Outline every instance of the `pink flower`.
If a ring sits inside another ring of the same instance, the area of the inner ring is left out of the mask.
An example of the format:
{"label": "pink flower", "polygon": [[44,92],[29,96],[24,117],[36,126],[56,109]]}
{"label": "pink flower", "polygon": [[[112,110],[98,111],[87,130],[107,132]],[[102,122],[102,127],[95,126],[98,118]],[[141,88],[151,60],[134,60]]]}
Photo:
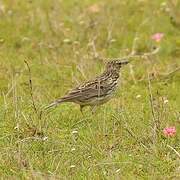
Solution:
{"label": "pink flower", "polygon": [[156,33],[152,35],[151,38],[153,40],[157,42],[160,42],[161,40],[164,36],[164,34],[162,33]]}
{"label": "pink flower", "polygon": [[164,135],[170,137],[174,136],[176,133],[176,128],[174,127],[166,127],[168,128],[164,128],[163,131]]}

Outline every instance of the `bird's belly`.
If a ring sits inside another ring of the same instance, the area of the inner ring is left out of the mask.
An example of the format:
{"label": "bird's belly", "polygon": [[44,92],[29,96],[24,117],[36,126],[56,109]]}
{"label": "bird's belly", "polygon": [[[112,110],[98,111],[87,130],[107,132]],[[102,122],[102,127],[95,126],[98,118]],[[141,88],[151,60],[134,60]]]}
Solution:
{"label": "bird's belly", "polygon": [[92,106],[96,105],[100,105],[105,103],[110,100],[113,96],[112,94],[110,95],[105,96],[107,97],[97,97],[93,98],[90,102],[83,104],[86,105]]}
{"label": "bird's belly", "polygon": [[80,101],[79,100],[75,101],[75,103],[85,106],[97,106],[103,104],[107,102],[112,98],[113,98],[114,95],[117,89],[117,85],[115,85],[112,89],[105,93],[105,95],[103,95],[103,94],[98,97],[98,95],[94,97],[86,99],[86,100],[84,99]]}
{"label": "bird's belly", "polygon": [[109,101],[113,96],[112,93],[111,95],[107,95],[107,97],[102,98],[98,98],[97,100],[97,104],[99,104],[100,105],[105,103]]}

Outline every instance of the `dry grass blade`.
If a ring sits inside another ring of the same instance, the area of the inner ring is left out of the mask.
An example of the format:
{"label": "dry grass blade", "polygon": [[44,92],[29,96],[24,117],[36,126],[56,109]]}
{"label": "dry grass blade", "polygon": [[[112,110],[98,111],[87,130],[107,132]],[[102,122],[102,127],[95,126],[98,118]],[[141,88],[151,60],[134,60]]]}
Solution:
{"label": "dry grass blade", "polygon": [[33,92],[33,87],[32,82],[31,71],[30,67],[27,61],[25,59],[24,61],[28,69],[29,77],[29,84],[30,94],[32,102],[33,108],[36,114],[38,115],[38,111],[35,103]]}

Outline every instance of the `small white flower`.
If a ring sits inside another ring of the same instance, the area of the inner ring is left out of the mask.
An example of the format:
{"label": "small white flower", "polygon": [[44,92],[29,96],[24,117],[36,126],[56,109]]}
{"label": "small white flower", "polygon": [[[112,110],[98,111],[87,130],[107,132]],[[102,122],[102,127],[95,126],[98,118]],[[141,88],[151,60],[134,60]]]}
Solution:
{"label": "small white flower", "polygon": [[70,168],[75,168],[75,165],[71,165]]}
{"label": "small white flower", "polygon": [[0,43],[3,43],[4,41],[4,39],[0,39]]}
{"label": "small white flower", "polygon": [[44,141],[48,139],[49,138],[46,136],[41,139]]}
{"label": "small white flower", "polygon": [[161,5],[162,6],[164,7],[167,6],[167,2],[162,2]]}
{"label": "small white flower", "polygon": [[77,130],[73,130],[72,133],[73,134],[77,134],[79,132]]}
{"label": "small white flower", "polygon": [[139,94],[137,96],[136,94],[136,99],[138,99],[142,96]]}
{"label": "small white flower", "polygon": [[63,42],[66,43],[70,43],[71,41],[71,40],[67,38],[68,39],[64,39]]}
{"label": "small white flower", "polygon": [[111,43],[116,42],[116,39],[111,39],[110,41]]}
{"label": "small white flower", "polygon": [[73,148],[71,150],[72,152],[76,150],[77,149]]}

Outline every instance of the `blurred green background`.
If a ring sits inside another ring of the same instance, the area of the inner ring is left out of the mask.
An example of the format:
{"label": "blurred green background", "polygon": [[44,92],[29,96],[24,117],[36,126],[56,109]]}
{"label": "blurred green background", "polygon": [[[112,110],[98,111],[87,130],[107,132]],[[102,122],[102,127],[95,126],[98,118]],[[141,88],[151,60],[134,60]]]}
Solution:
{"label": "blurred green background", "polygon": [[[61,0],[0,0],[0,7],[0,121],[0,176],[4,179],[10,178],[29,179],[142,179],[178,179],[180,171],[179,160],[180,138],[178,133],[180,120],[180,75],[179,71],[180,63],[180,16],[179,12],[180,4],[177,0],[166,1],[158,0],[120,0],[86,0],[82,1],[72,0],[65,1]],[[158,53],[145,58],[133,58],[133,62],[122,70],[121,85],[115,98],[99,108],[93,115],[87,106],[82,116],[78,106],[70,103],[64,104],[48,112],[43,112],[41,119],[39,115],[42,108],[53,100],[64,95],[68,90],[82,82],[90,79],[102,72],[104,68],[104,58],[119,58],[127,56],[131,53],[133,45],[137,54],[150,53],[155,46],[159,48]],[[172,137],[166,137],[163,133],[163,129],[172,126],[176,128],[176,134]],[[158,42],[151,37],[157,33],[163,33],[163,38]],[[30,89],[29,78],[30,74],[24,61],[28,62],[31,71],[32,91]]]}

